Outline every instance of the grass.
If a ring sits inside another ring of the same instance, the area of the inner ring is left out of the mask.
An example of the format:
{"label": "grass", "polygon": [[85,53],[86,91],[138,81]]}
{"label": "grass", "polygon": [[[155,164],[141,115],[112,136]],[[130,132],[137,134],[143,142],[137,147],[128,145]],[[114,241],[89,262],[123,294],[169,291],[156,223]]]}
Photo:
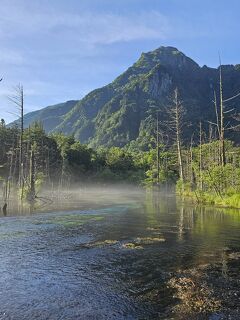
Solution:
{"label": "grass", "polygon": [[224,207],[240,209],[240,195],[239,193],[228,195],[224,195],[221,197],[217,195],[208,193],[191,192],[185,192],[181,195],[184,197],[189,197],[195,200],[199,203],[204,204],[209,204]]}

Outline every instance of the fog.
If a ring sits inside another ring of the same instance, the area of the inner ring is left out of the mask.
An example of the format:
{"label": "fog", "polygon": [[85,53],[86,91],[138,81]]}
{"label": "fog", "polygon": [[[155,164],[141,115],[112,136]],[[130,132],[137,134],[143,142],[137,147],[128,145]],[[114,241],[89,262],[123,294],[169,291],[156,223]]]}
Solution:
{"label": "fog", "polygon": [[[5,215],[2,209],[0,214],[9,216],[30,214],[40,212],[45,212],[61,210],[82,209],[90,208],[99,206],[102,207],[108,206],[112,204],[122,204],[134,201],[142,200],[146,193],[153,193],[156,195],[163,196],[172,195],[174,192],[174,186],[163,186],[149,189],[141,186],[137,186],[129,184],[89,184],[79,185],[75,184],[64,188],[52,185],[43,187],[37,193],[35,203],[30,203],[26,201],[19,201],[17,195],[12,192],[9,201],[7,201],[7,209]],[[4,204],[4,199],[0,199],[0,207],[3,208]]]}

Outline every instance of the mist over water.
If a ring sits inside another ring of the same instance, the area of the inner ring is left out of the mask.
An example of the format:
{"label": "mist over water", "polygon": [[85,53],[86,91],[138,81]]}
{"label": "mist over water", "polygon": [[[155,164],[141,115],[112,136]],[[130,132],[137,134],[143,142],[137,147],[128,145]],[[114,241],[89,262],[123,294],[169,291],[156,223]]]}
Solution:
{"label": "mist over water", "polygon": [[[7,215],[14,216],[19,215],[23,215],[41,212],[51,211],[59,209],[66,210],[76,208],[78,209],[91,206],[100,206],[98,205],[106,206],[110,204],[122,203],[130,201],[134,198],[138,198],[145,194],[145,189],[143,188],[125,184],[119,186],[107,184],[109,185],[101,185],[93,186],[89,185],[85,186],[72,186],[69,188],[47,187],[42,189],[40,195],[37,195],[36,201],[33,205],[26,202],[21,202],[16,199],[16,197],[12,197],[7,204]],[[1,201],[0,206],[2,207],[5,201]]]}
{"label": "mist over water", "polygon": [[[59,192],[51,189],[45,190],[35,207],[29,210],[28,206],[20,207],[13,203],[9,204],[7,216],[0,217],[0,297],[1,301],[0,319],[148,319],[165,319],[177,303],[173,290],[169,286],[169,280],[180,270],[213,264],[217,265],[221,273],[227,277],[235,270],[230,258],[232,254],[240,252],[240,214],[237,210],[200,207],[180,202],[174,194],[152,192],[126,185],[117,187],[113,186],[78,188]],[[172,314],[173,319],[179,319],[176,315]]]}

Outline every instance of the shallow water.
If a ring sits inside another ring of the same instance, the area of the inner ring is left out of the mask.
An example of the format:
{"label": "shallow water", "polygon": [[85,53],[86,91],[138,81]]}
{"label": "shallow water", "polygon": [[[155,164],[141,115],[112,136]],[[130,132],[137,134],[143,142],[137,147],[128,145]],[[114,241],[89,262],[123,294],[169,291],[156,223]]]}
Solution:
{"label": "shallow water", "polygon": [[218,263],[222,268],[222,275],[226,276],[229,271],[228,267],[227,252],[240,252],[240,211],[236,210],[199,207],[179,202],[174,195],[166,196],[135,191],[117,192],[82,193],[79,197],[67,198],[39,208],[30,214],[26,208],[19,213],[16,209],[8,212],[8,216],[0,218],[0,319],[164,319],[169,319],[164,316],[166,311],[176,304],[173,294],[167,284],[172,274],[180,270],[206,264]]}

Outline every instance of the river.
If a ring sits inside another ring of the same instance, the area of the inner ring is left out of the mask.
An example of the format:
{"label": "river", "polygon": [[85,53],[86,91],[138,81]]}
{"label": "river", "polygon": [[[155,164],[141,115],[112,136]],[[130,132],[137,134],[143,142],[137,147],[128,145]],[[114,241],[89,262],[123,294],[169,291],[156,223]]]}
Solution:
{"label": "river", "polygon": [[0,319],[27,320],[40,319],[156,319],[240,319],[239,306],[240,210],[196,206],[190,203],[184,203],[174,195],[161,194],[129,189],[114,190],[110,188],[106,190],[87,190],[75,193],[73,197],[62,197],[52,203],[45,202],[33,211],[26,208],[9,208],[7,216],[0,216]]}

